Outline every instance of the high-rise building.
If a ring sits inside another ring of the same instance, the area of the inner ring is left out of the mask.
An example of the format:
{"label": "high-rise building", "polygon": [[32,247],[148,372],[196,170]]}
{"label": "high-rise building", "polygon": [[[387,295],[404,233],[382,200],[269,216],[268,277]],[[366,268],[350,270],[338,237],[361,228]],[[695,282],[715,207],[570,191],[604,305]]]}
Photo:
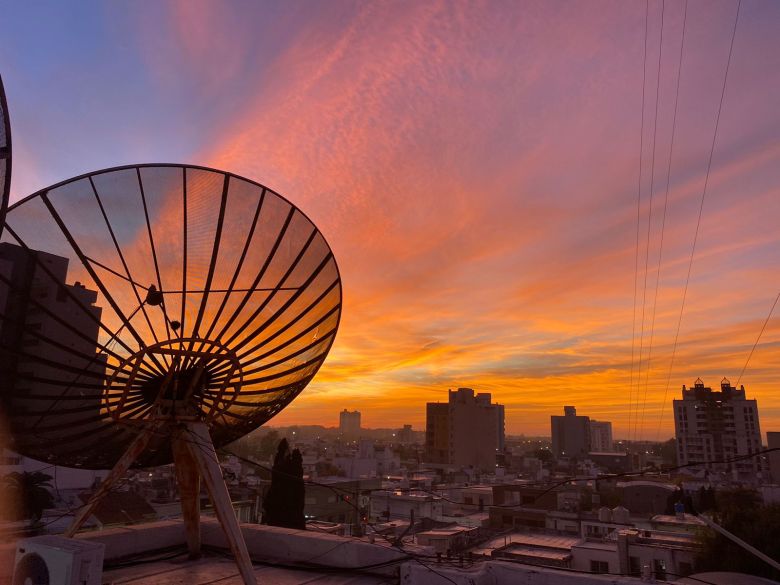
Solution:
{"label": "high-rise building", "polygon": [[612,426],[611,422],[603,421],[590,420],[590,451],[595,452],[604,453],[613,451],[613,445]]}
{"label": "high-rise building", "polygon": [[[772,451],[767,456],[772,483],[780,484],[780,451]],[[780,432],[767,432],[767,447],[770,449],[776,449],[780,448]]]}
{"label": "high-rise building", "polygon": [[551,415],[552,452],[558,457],[564,456],[577,458],[585,456],[591,449],[590,444],[590,418],[586,416],[577,416],[575,406],[564,406],[564,415]]}
{"label": "high-rise building", "polygon": [[[47,442],[59,438],[59,429],[66,429],[68,425],[81,426],[99,416],[106,368],[106,354],[98,351],[99,327],[103,310],[95,304],[99,294],[78,282],[67,284],[69,262],[67,258],[41,251],[29,250],[10,243],[0,243],[0,340],[0,410],[14,414],[11,420],[16,441],[27,452],[35,451],[43,456],[48,455]],[[94,441],[89,432],[83,432],[83,439],[74,439],[74,453],[80,445]],[[46,426],[46,413],[56,410],[58,427]],[[35,396],[35,413],[29,409],[28,399]],[[24,460],[24,469],[34,469],[35,462]]]}
{"label": "high-rise building", "polygon": [[404,425],[403,428],[398,430],[396,434],[396,439],[398,443],[403,444],[410,444],[414,442],[414,437],[413,432],[412,425]]}
{"label": "high-rise building", "polygon": [[757,403],[755,399],[746,399],[744,386],[735,389],[725,377],[718,392],[706,387],[701,379],[696,380],[693,388],[682,387],[682,399],[674,399],[674,417],[678,454],[678,464],[683,465],[701,462],[706,470],[730,473],[737,479],[755,480],[758,473],[764,471],[761,457],[753,457],[731,462],[727,460],[761,451],[761,439]]}
{"label": "high-rise building", "polygon": [[348,411],[345,409],[340,412],[339,425],[340,433],[345,436],[352,437],[356,437],[360,434],[361,426],[361,414],[358,410],[352,411]]}
{"label": "high-rise building", "polygon": [[428,462],[451,465],[457,467],[472,467],[484,470],[495,469],[497,452],[503,452],[505,436],[504,406],[492,402],[491,393],[479,393],[475,395],[474,390],[469,388],[459,388],[455,391],[449,390],[448,403],[428,403],[426,410],[426,458]]}

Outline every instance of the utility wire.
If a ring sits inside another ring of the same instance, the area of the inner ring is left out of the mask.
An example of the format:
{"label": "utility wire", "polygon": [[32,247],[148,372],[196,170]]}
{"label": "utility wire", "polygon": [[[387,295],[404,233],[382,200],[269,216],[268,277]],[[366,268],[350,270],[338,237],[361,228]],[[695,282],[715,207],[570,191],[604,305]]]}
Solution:
{"label": "utility wire", "polygon": [[[646,296],[651,233],[654,190],[655,164],[656,155],[658,111],[660,98],[660,86],[662,66],[662,58],[663,36],[665,9],[665,0],[662,0],[661,19],[660,25],[656,91],[651,162],[650,196],[648,216],[645,264],[645,287],[644,292]],[[653,306],[650,330],[650,338],[648,346],[648,355],[645,367],[646,371],[645,376],[646,380],[642,405],[642,412],[637,427],[637,434],[641,437],[644,421],[650,375],[650,368],[652,353],[652,348],[655,320],[658,285],[660,278],[660,262],[656,276],[655,298]],[[641,371],[642,357],[640,349],[640,374],[638,384],[637,402],[639,399],[639,393],[641,382]],[[644,328],[644,299],[643,301],[643,332]],[[663,240],[663,224],[662,222],[661,244]],[[642,341],[639,343],[641,349]]]}
{"label": "utility wire", "polygon": [[683,293],[681,306],[673,346],[665,392],[665,397],[670,384],[676,353],[687,294],[689,288],[691,272],[696,249],[711,168],[718,133],[719,125],[733,50],[742,1],[739,0],[734,21],[728,55],[714,129],[700,202],[695,230]]}
{"label": "utility wire", "polygon": [[762,326],[758,336],[749,354],[740,374],[735,387],[739,387],[739,384],[744,374],[752,356],[770,319],[772,315],[780,297],[780,293],[778,293]]}
{"label": "utility wire", "polygon": [[634,293],[632,321],[632,340],[629,391],[629,437],[631,437],[633,405],[633,384],[636,332],[636,315],[639,257],[639,249],[641,206],[642,171],[643,155],[644,119],[646,86],[647,52],[649,5],[649,0],[646,0],[644,42],[643,71],[640,133],[637,196],[637,212],[636,237]]}
{"label": "utility wire", "polygon": [[[658,288],[658,284],[660,280],[660,276],[663,246],[664,226],[665,226],[670,185],[671,170],[674,147],[676,132],[676,124],[678,108],[679,93],[687,19],[688,0],[685,0],[683,11],[683,22],[678,64],[678,71],[676,85],[671,137],[667,169],[666,185],[660,246],[659,248],[658,269],[658,278],[656,285],[653,318],[655,318],[655,303],[657,302]],[[662,418],[669,386],[670,378],[668,378],[661,404],[661,411],[659,415],[659,422],[656,433],[656,442],[660,433]]]}

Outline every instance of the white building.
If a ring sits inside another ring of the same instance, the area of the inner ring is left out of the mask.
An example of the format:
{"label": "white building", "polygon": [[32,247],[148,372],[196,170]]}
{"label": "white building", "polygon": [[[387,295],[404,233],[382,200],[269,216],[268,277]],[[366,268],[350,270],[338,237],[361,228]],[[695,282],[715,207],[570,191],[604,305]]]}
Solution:
{"label": "white building", "polygon": [[[678,464],[683,465],[691,463],[728,460],[760,451],[762,447],[757,404],[755,399],[746,399],[744,386],[735,389],[725,377],[721,382],[720,392],[705,386],[701,379],[696,380],[693,388],[682,387],[682,399],[674,400],[674,417],[678,454]],[[708,463],[701,466],[709,471],[724,472],[739,480],[755,481],[764,470],[761,457],[753,457],[731,463]]]}
{"label": "white building", "polygon": [[612,452],[614,448],[613,443],[612,426],[611,422],[605,421],[598,421],[590,419],[590,451],[599,453]]}
{"label": "white building", "polygon": [[402,519],[409,520],[413,511],[415,520],[423,518],[438,519],[442,517],[443,511],[443,501],[440,497],[425,493],[415,492],[404,493],[399,491],[388,491],[376,491],[371,494],[370,501],[370,513],[372,518],[380,520],[387,520]]}

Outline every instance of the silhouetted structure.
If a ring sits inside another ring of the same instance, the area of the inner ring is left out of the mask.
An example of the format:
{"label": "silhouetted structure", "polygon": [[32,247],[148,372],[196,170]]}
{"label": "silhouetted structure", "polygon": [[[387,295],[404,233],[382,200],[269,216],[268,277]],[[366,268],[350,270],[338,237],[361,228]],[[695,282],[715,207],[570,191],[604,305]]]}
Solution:
{"label": "silhouetted structure", "polygon": [[344,410],[340,412],[339,419],[339,429],[342,435],[346,437],[355,438],[359,436],[361,428],[361,414],[358,410],[352,411]]}
{"label": "silhouetted structure", "polygon": [[428,403],[426,409],[426,459],[429,463],[450,465],[457,467],[472,467],[487,470],[496,469],[496,454],[504,451],[505,431],[504,406],[491,402],[491,393],[476,393],[470,388],[459,388],[455,391],[449,390],[448,403]]}
{"label": "silhouetted structure", "polygon": [[590,450],[590,419],[586,416],[577,416],[575,406],[564,406],[564,416],[552,415],[551,420],[552,452],[558,457],[563,456],[578,458],[585,456]]}
{"label": "silhouetted structure", "polygon": [[279,444],[273,465],[271,485],[263,503],[263,523],[270,525],[298,529],[305,529],[304,507],[305,503],[305,488],[303,478],[302,456],[299,450],[295,448],[291,453],[287,439],[282,439]]}
{"label": "silhouetted structure", "polygon": [[590,451],[603,453],[613,451],[613,446],[612,423],[607,421],[598,421],[590,419],[589,431]]}
{"label": "silhouetted structure", "polygon": [[682,399],[674,399],[674,413],[679,465],[702,462],[705,469],[733,474],[734,479],[755,480],[756,474],[763,471],[762,457],[752,457],[734,462],[724,461],[761,451],[761,439],[757,403],[755,399],[746,400],[744,386],[735,389],[725,377],[718,392],[706,387],[701,379],[696,380],[693,388],[682,387]]}
{"label": "silhouetted structure", "polygon": [[[105,356],[97,353],[99,328],[102,309],[96,306],[97,293],[78,282],[72,285],[66,284],[69,262],[68,258],[0,242],[0,365],[0,402],[4,411],[9,414],[15,449],[35,459],[47,460],[52,453],[52,445],[65,435],[64,430],[85,425],[84,431],[100,417],[101,401],[105,372]],[[74,452],[65,463],[74,466],[84,463],[89,454]],[[88,437],[74,439],[75,445],[86,444]],[[50,413],[57,413],[57,425],[52,424]]]}

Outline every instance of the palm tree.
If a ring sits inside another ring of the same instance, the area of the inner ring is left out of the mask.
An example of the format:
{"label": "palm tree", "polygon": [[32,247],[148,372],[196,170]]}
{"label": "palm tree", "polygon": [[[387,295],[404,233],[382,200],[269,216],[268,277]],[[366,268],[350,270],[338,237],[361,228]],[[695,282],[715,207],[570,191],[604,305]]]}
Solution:
{"label": "palm tree", "polygon": [[8,520],[17,520],[30,519],[32,524],[38,523],[45,509],[53,507],[54,501],[51,491],[51,484],[52,476],[41,472],[13,472],[1,478],[0,483],[3,498],[7,505]]}

